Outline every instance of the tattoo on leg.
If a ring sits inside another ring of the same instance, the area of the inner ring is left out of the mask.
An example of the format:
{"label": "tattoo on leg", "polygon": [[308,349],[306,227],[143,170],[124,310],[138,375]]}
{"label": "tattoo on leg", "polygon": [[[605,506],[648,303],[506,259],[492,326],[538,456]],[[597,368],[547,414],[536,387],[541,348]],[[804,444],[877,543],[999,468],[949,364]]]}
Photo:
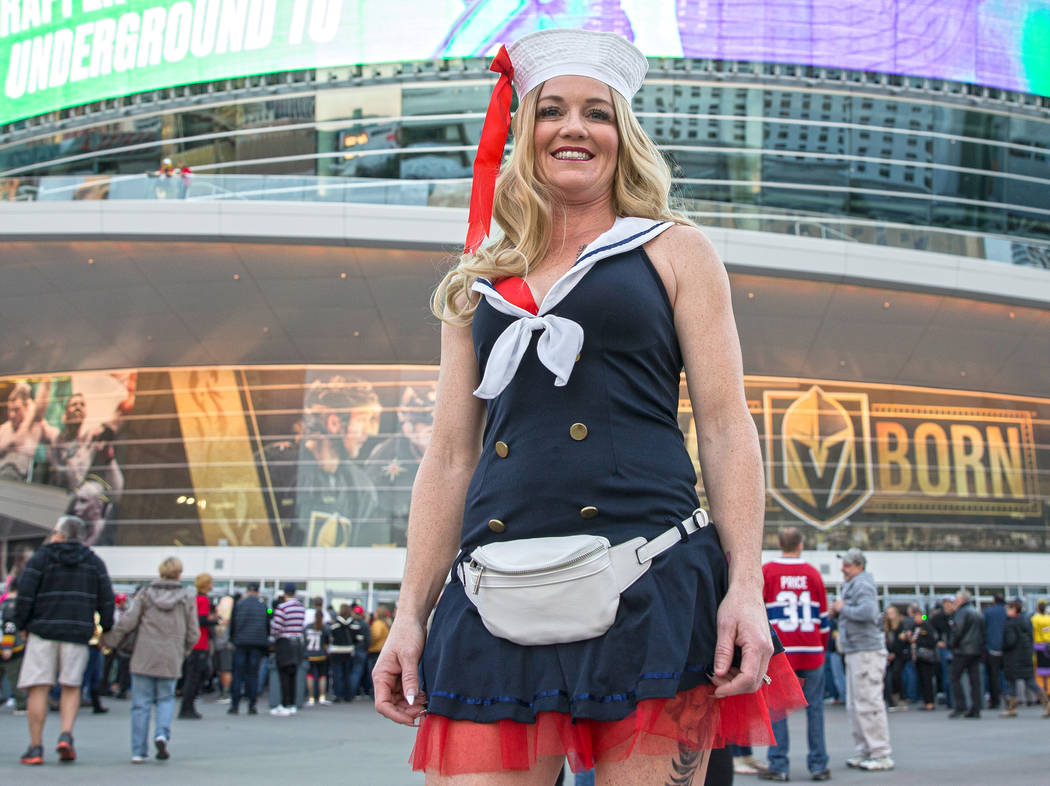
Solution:
{"label": "tattoo on leg", "polygon": [[672,772],[666,786],[691,786],[694,777],[705,761],[708,751],[698,751],[690,749],[680,743],[678,756],[672,760]]}

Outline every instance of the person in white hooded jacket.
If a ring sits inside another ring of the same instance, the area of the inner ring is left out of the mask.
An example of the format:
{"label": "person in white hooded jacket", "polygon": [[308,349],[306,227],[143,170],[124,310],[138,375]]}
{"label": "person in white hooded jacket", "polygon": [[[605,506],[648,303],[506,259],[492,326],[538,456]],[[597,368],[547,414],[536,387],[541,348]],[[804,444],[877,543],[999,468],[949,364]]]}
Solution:
{"label": "person in white hooded jacket", "polygon": [[175,708],[175,686],[182,669],[182,663],[200,636],[200,631],[194,594],[179,582],[183,565],[177,557],[168,557],[159,566],[160,579],[152,583],[139,593],[130,609],[122,615],[117,625],[103,637],[103,645],[115,649],[130,636],[135,636],[130,664],[132,697],[131,721],[132,731],[132,763],[141,763],[147,759],[151,705],[156,705],[155,732],[154,738],[157,759],[169,759],[168,745]]}

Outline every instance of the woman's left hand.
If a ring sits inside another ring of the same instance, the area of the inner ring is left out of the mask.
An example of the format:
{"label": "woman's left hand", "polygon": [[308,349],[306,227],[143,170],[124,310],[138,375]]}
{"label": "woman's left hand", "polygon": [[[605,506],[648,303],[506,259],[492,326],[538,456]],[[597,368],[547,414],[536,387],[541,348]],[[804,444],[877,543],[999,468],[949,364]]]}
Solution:
{"label": "woman's left hand", "polygon": [[[768,618],[760,594],[753,590],[736,589],[731,586],[718,609],[713,683],[716,687],[715,697],[724,697],[737,694],[753,693],[762,685],[773,649]],[[735,647],[740,647],[742,655],[739,668],[731,666]]]}

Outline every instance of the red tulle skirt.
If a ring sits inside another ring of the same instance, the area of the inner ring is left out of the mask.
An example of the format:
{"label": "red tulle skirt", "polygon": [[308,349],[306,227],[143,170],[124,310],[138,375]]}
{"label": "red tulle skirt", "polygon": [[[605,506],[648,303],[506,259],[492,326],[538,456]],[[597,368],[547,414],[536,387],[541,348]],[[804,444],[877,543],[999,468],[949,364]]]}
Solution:
{"label": "red tulle skirt", "polygon": [[535,723],[521,723],[507,719],[487,724],[427,714],[420,725],[410,760],[412,768],[446,775],[530,769],[540,756],[565,756],[574,772],[592,768],[596,762],[622,761],[633,754],[674,756],[682,745],[694,750],[717,749],[727,745],[766,746],[774,742],[771,723],[806,705],[799,683],[783,652],[771,658],[767,673],[772,681],[754,693],[715,699],[713,685],[702,685],[668,698],[640,700],[632,713],[618,721],[575,720],[561,712],[540,712]]}

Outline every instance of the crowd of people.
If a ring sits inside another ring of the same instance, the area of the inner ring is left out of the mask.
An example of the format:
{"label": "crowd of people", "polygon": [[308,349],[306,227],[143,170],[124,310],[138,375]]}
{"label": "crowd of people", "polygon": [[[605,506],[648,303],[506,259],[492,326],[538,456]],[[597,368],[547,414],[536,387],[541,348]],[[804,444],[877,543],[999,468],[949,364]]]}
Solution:
{"label": "crowd of people", "polygon": [[[915,602],[903,610],[889,603],[880,611],[877,589],[863,552],[853,547],[841,555],[844,582],[839,597],[828,605],[824,584],[816,569],[801,559],[803,539],[795,527],[780,531],[781,557],[763,566],[767,612],[807,694],[808,767],[812,780],[830,780],[824,734],[824,704],[846,704],[857,753],[846,761],[848,767],[874,771],[894,769],[887,714],[912,708],[933,713],[941,703],[950,718],[980,719],[982,708],[999,710],[999,718],[1016,718],[1024,706],[1041,705],[1043,718],[1050,717],[1048,696],[1050,624],[1046,601],[1039,600],[1035,614],[1026,615],[1024,601],[1018,598],[1006,602],[1002,594],[994,595],[992,604],[978,611],[968,590],[945,596],[928,612]],[[768,762],[760,762],[748,748],[733,748],[734,772],[774,781],[789,781],[787,723],[774,724],[776,744],[769,748]]]}
{"label": "crowd of people", "polygon": [[214,581],[208,573],[197,574],[189,591],[182,582],[183,565],[177,557],[167,557],[159,566],[157,579],[139,588],[132,596],[114,592],[105,564],[86,543],[91,527],[73,515],[62,516],[47,541],[6,583],[2,603],[3,639],[0,643],[0,667],[16,714],[27,716],[30,742],[20,761],[30,766],[44,763],[43,732],[48,709],[59,710],[61,727],[56,749],[60,761],[75,761],[74,724],[82,703],[90,702],[95,714],[108,712],[101,700],[105,695],[131,700],[132,763],[148,760],[151,716],[156,759],[168,759],[173,720],[201,720],[196,703],[204,693],[213,692],[231,715],[258,714],[258,697],[269,690],[270,715],[293,717],[300,707],[324,706],[371,695],[370,671],[389,632],[393,612],[381,605],[370,620],[360,602],[343,603],[336,609],[316,596],[307,608],[298,598],[296,584],[288,581],[272,605],[259,594],[259,584],[251,581],[243,594],[214,598]]}
{"label": "crowd of people", "polygon": [[[84,542],[91,528],[68,514],[60,519],[48,541],[7,583],[4,600],[0,669],[9,686],[16,713],[28,716],[30,743],[21,760],[24,764],[43,764],[42,734],[49,705],[60,713],[61,727],[56,749],[60,761],[76,759],[72,729],[79,707],[90,702],[94,713],[106,713],[101,697],[131,698],[132,762],[148,758],[152,712],[155,757],[168,759],[173,719],[201,719],[195,704],[205,692],[215,692],[230,714],[258,714],[258,698],[270,687],[269,713],[281,717],[293,717],[300,708],[325,706],[371,694],[370,674],[389,632],[393,613],[381,605],[370,620],[360,603],[343,603],[336,609],[317,596],[305,606],[290,581],[272,604],[259,594],[259,583],[249,583],[243,595],[216,597],[211,575],[196,575],[192,592],[182,583],[182,562],[171,556],[159,565],[158,578],[129,596],[113,592],[105,565]],[[823,718],[825,704],[846,704],[858,752],[846,765],[869,770],[893,769],[887,713],[911,708],[933,712],[941,702],[953,718],[980,718],[982,708],[1001,709],[1000,717],[1013,718],[1035,703],[1048,718],[1050,620],[1044,600],[1030,617],[1019,598],[1006,602],[1001,595],[979,612],[967,590],[945,598],[927,614],[919,605],[879,607],[875,583],[861,550],[851,549],[841,556],[844,581],[839,597],[831,602],[819,572],[802,558],[804,539],[796,528],[780,531],[781,556],[763,566],[765,608],[807,697],[807,767],[812,780],[830,779]],[[776,740],[763,763],[747,748],[731,748],[734,772],[776,781],[790,780],[789,739],[786,720],[773,723]]]}

